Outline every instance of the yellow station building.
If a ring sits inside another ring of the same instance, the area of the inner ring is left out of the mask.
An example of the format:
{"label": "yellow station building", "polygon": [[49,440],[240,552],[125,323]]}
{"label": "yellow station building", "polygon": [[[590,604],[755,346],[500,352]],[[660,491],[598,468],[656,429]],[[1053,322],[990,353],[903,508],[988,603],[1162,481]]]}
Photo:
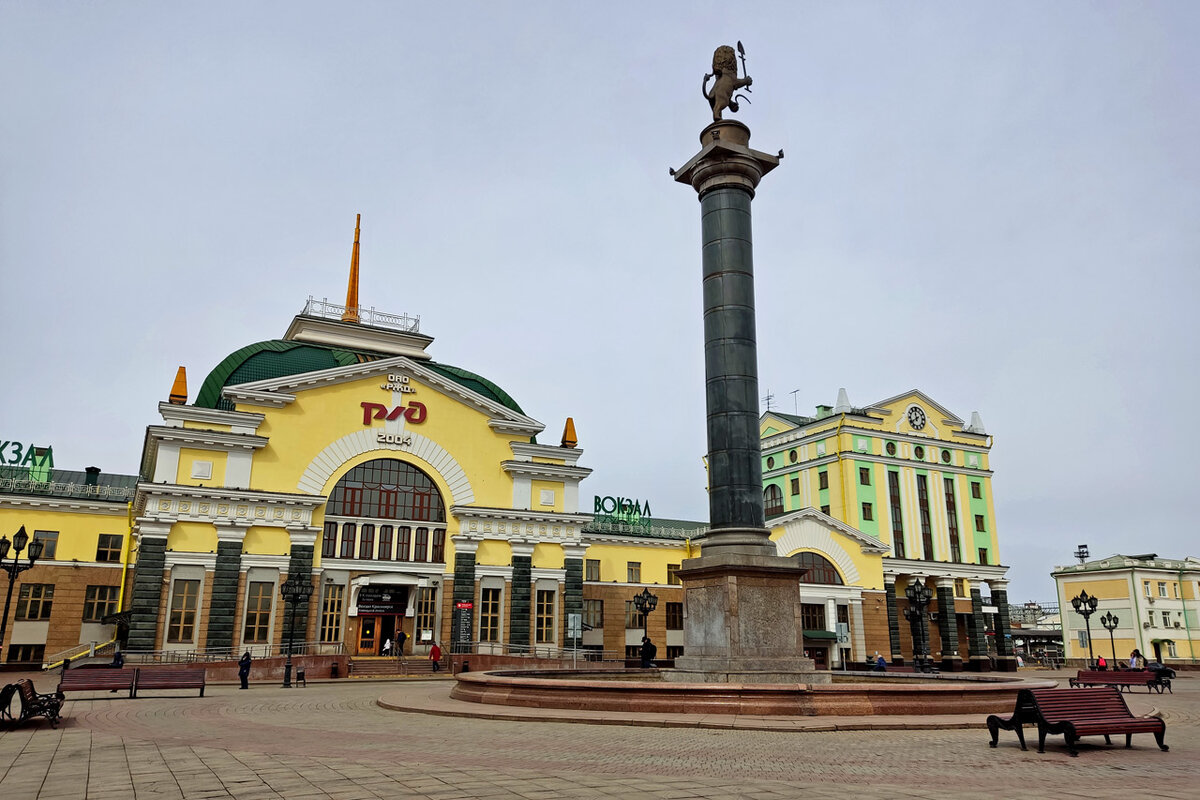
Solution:
{"label": "yellow station building", "polygon": [[[406,654],[421,655],[436,641],[476,653],[554,652],[572,645],[618,657],[635,654],[645,626],[667,659],[683,653],[683,593],[675,570],[702,550],[703,523],[654,518],[645,502],[585,495],[580,484],[590,474],[569,419],[558,442],[544,443],[546,428],[491,379],[435,360],[418,318],[359,309],[356,244],[346,305],[310,300],[280,338],[242,346],[211,370],[190,403],[183,369],[147,431],[137,476],[0,466],[0,531],[22,527],[45,544],[43,556],[20,580],[3,650],[9,664],[50,661],[126,635],[129,651],[278,653],[292,628],[279,588],[289,576],[303,575],[313,586],[312,598],[296,607],[295,643],[306,651],[376,656],[404,631]],[[916,627],[905,618],[905,588],[918,581],[930,589],[929,653],[947,669],[1010,667],[1005,573],[1000,563],[988,459],[991,442],[977,416],[969,424],[916,390],[864,407],[851,407],[844,394],[810,418],[771,412],[762,416],[764,500],[777,551],[807,566],[801,593],[806,651],[824,668],[873,659],[877,651],[896,664],[912,659]],[[648,621],[638,613],[632,598],[646,588],[660,599]]]}

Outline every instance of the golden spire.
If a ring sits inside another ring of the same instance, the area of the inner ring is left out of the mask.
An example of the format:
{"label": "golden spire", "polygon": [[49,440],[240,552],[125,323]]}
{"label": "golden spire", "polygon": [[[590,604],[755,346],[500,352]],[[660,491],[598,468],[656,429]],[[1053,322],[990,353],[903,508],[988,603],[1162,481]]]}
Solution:
{"label": "golden spire", "polygon": [[169,395],[169,404],[186,405],[188,393],[187,386],[186,370],[184,366],[179,366],[177,372],[176,376]]}
{"label": "golden spire", "polygon": [[567,417],[561,442],[561,446],[565,448],[575,448],[578,443],[574,422],[572,417]]}
{"label": "golden spire", "polygon": [[356,219],[356,224],[346,301],[346,309],[342,317],[342,321],[357,323],[360,321],[359,312],[358,290],[359,276],[359,241],[361,214],[357,214]]}

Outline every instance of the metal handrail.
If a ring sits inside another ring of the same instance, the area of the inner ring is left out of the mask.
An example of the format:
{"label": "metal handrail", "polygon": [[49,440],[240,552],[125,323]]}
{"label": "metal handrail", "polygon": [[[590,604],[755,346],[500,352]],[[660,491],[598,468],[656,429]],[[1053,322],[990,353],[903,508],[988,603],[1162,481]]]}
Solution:
{"label": "metal handrail", "polygon": [[[419,333],[420,315],[394,314],[378,311],[373,307],[368,308],[358,307],[354,309],[359,316],[360,324],[375,327],[389,328],[411,333]],[[309,295],[302,315],[306,316],[330,319],[341,319],[347,310],[346,306],[329,302],[328,298],[316,299]]]}
{"label": "metal handrail", "polygon": [[[269,644],[247,644],[234,648],[213,648],[182,650],[167,649],[148,651],[124,650],[123,654],[127,663],[185,663],[229,661],[236,661],[243,652],[249,651],[254,659],[261,658],[282,657],[288,653],[287,643],[279,645]],[[312,655],[341,655],[344,651],[344,643],[316,642],[295,642],[290,653],[295,656]]]}
{"label": "metal handrail", "polygon": [[628,660],[624,651],[600,650],[582,647],[574,648],[566,648],[543,644],[527,645],[516,645],[508,643],[473,641],[475,642],[459,642],[450,646],[451,655],[496,655],[557,660],[574,663],[578,661],[595,662],[624,662]]}
{"label": "metal handrail", "polygon": [[116,637],[103,643],[90,642],[78,645],[72,648],[53,654],[42,663],[42,670],[49,670],[60,667],[68,657],[73,660],[85,654],[92,658],[116,644]]}

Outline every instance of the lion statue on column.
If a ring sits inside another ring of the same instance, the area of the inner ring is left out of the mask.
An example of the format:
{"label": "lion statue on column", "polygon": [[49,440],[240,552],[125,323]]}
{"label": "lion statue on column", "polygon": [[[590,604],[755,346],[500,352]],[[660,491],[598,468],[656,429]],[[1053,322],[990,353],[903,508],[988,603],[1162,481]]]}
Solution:
{"label": "lion statue on column", "polygon": [[[712,65],[713,73],[705,74],[702,85],[702,92],[712,108],[714,122],[721,120],[723,111],[726,107],[732,112],[738,112],[738,99],[748,99],[743,96],[734,97],[737,90],[751,86],[753,80],[749,77],[737,78],[737,57],[733,48],[729,46],[719,46],[714,53]],[[708,88],[708,81],[715,76],[716,79],[710,92]]]}

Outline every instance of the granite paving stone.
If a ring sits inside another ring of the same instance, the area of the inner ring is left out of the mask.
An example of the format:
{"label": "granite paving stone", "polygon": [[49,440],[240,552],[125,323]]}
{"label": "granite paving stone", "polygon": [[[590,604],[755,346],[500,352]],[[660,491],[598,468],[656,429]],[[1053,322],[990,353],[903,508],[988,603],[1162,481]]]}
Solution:
{"label": "granite paving stone", "polygon": [[[653,715],[653,727],[579,723],[641,720],[586,719],[587,712],[569,712],[571,720],[545,709],[486,709],[492,718],[447,715],[485,711],[449,699],[449,681],[335,681],[292,691],[262,684],[242,693],[232,686],[212,685],[204,697],[126,697],[104,693],[68,699],[58,731],[39,721],[0,733],[0,800],[277,800],[363,800],[404,797],[450,800],[457,798],[645,797],[650,798],[843,798],[959,796],[1011,798],[1017,785],[1024,797],[1126,798],[1151,791],[1156,798],[1192,798],[1200,779],[1200,673],[1180,673],[1173,695],[1126,694],[1138,714],[1156,710],[1166,718],[1169,753],[1158,752],[1151,736],[1135,736],[1133,749],[1125,750],[1121,736],[1108,748],[1101,738],[1085,739],[1078,758],[1069,758],[1059,736],[1049,739],[1046,754],[1020,750],[1012,733],[1002,732],[999,748],[989,748],[981,714],[965,719],[728,717],[680,714]],[[1065,678],[1068,673],[1034,672],[1031,676]]]}

